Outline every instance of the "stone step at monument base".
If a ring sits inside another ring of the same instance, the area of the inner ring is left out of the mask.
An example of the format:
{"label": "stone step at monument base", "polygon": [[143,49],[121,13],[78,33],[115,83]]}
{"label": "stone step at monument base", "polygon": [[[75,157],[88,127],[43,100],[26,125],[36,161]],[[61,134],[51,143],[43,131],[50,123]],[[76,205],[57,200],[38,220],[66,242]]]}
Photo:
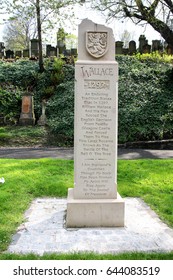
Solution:
{"label": "stone step at monument base", "polygon": [[31,125],[31,126],[35,125],[35,118],[20,118],[19,121],[19,125],[24,126]]}
{"label": "stone step at monument base", "polygon": [[68,189],[67,209],[66,226],[67,228],[94,227],[124,227],[124,219],[125,205],[124,201],[118,193],[117,195],[117,199],[74,199],[73,189]]}

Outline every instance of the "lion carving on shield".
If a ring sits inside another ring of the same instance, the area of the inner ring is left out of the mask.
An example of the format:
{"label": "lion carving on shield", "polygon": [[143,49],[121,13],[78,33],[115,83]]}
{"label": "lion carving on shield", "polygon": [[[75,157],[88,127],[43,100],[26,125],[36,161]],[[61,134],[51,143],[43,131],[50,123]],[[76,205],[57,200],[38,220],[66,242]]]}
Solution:
{"label": "lion carving on shield", "polygon": [[103,56],[107,52],[108,46],[108,32],[86,32],[86,48],[90,55],[96,58],[99,58]]}

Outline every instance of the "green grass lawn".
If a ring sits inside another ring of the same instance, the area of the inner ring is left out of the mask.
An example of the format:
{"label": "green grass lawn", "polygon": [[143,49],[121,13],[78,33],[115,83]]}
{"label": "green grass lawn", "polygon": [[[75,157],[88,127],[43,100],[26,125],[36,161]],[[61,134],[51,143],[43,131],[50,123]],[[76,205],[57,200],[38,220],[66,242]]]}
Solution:
{"label": "green grass lawn", "polygon": [[[9,254],[4,252],[7,248],[10,242],[11,238],[17,227],[23,220],[23,213],[29,206],[32,200],[37,197],[66,197],[68,188],[73,187],[73,161],[68,160],[50,159],[17,160],[11,159],[0,159],[0,178],[5,177],[5,183],[0,185],[0,259],[173,259],[173,253],[163,254],[130,253],[126,254],[116,255],[77,254],[65,255],[52,254],[41,257],[33,255],[23,256],[13,254]],[[169,226],[173,227],[173,160],[118,160],[118,192],[124,197],[140,197],[156,211],[160,218],[166,222]]]}

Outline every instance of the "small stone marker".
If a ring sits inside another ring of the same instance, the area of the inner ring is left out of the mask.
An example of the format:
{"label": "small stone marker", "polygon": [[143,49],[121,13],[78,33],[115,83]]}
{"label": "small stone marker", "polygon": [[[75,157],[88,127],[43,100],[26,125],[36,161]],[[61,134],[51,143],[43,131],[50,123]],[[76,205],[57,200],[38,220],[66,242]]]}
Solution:
{"label": "small stone marker", "polygon": [[19,122],[20,125],[34,125],[35,123],[35,116],[34,111],[33,96],[29,94],[28,95],[24,95],[22,98],[22,105],[20,117]]}
{"label": "small stone marker", "polygon": [[76,81],[75,90],[75,124],[74,155],[75,166],[74,168],[75,176],[74,189],[69,189],[68,194],[66,227],[105,227],[124,226],[124,202],[117,192],[117,126],[118,104],[118,65],[115,59],[115,42],[112,30],[102,25],[98,25],[85,18],[79,26],[78,60],[75,66],[75,77]]}
{"label": "small stone marker", "polygon": [[46,125],[47,120],[45,112],[46,110],[46,103],[47,103],[45,99],[43,99],[42,102],[42,114],[39,119],[38,121],[38,125],[42,126]]}
{"label": "small stone marker", "polygon": [[26,58],[24,57],[29,57],[29,49],[24,49],[23,52],[23,57]]}
{"label": "small stone marker", "polygon": [[31,39],[30,41],[31,45],[30,52],[31,52],[30,54],[31,58],[33,56],[38,57],[39,55],[39,40],[37,39]]}

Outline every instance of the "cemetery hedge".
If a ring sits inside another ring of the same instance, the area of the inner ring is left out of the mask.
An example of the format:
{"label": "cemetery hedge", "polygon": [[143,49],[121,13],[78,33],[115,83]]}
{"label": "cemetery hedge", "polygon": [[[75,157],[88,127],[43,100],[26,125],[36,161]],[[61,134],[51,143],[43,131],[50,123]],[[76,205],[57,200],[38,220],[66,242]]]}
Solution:
{"label": "cemetery hedge", "polygon": [[[143,59],[138,57],[122,56],[116,56],[119,66],[119,143],[123,143],[131,141],[173,139],[173,74],[172,65],[159,60],[148,57]],[[20,60],[13,63],[0,62],[0,115],[5,116],[9,114],[18,120],[20,114],[21,100],[22,93],[29,91],[34,95],[34,101],[36,118],[38,119],[41,113],[41,101],[43,98],[47,100],[47,106],[46,113],[48,120],[48,127],[51,133],[50,134],[62,136],[62,140],[72,144],[73,134],[74,102],[74,66],[67,64],[58,59],[52,60],[45,60],[45,73],[39,73],[38,62]]]}
{"label": "cemetery hedge", "polygon": [[145,60],[140,60],[130,57],[119,57],[117,59],[119,63],[119,141],[122,143],[130,141],[151,140],[156,140],[169,139],[173,137],[173,74],[172,65],[155,61],[149,59]]}

